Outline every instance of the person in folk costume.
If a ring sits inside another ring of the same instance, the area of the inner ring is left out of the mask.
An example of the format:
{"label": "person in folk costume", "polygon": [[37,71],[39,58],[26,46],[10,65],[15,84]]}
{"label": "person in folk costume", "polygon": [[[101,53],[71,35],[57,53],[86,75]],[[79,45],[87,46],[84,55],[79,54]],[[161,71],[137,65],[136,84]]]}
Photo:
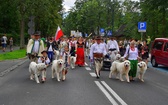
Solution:
{"label": "person in folk costume", "polygon": [[85,41],[85,45],[86,55],[87,58],[89,55],[89,45],[90,39],[86,39]]}
{"label": "person in folk costume", "polygon": [[[48,68],[50,61],[50,60],[47,55],[47,51],[45,50],[44,50],[41,52],[42,56],[40,58],[39,56],[38,63],[45,63],[47,66]],[[46,69],[44,69],[42,73],[45,73],[41,76],[45,76],[43,77],[42,78],[42,82],[45,82],[46,80]]]}
{"label": "person in folk costume", "polygon": [[63,69],[62,72],[62,80],[64,81],[66,79],[66,75],[68,71],[70,63],[70,59],[69,48],[68,46],[64,46],[64,50],[61,54],[60,58],[63,59],[64,63]]}
{"label": "person in folk costume", "polygon": [[107,53],[105,46],[101,43],[101,39],[102,40],[100,36],[99,35],[96,39],[96,43],[95,43],[91,46],[90,53],[90,58],[93,63],[93,59],[94,59],[95,67],[95,72],[97,76],[98,79],[100,76],[100,71],[103,65],[103,58]]}
{"label": "person in folk costume", "polygon": [[109,55],[112,62],[114,61],[115,57],[116,54],[120,52],[119,50],[119,46],[117,42],[114,38],[115,37],[111,37],[111,40],[109,42],[108,40],[107,47],[110,54]]}
{"label": "person in folk costume", "polygon": [[112,40],[108,41],[107,46],[109,51],[115,51],[117,53],[121,52],[119,51],[119,47],[117,41],[113,38],[115,37],[111,37],[111,39]]}
{"label": "person in folk costume", "polygon": [[54,38],[50,37],[48,42],[47,43],[47,50],[48,56],[50,60],[51,63],[53,60],[54,50],[55,46],[53,40],[53,39]]}
{"label": "person in folk costume", "polygon": [[54,49],[57,50],[59,49],[58,40],[57,42],[53,36],[52,38],[54,45]]}
{"label": "person in folk costume", "polygon": [[68,46],[68,44],[66,40],[66,37],[62,37],[60,43],[60,53],[63,53],[64,51],[64,47],[67,46]]}
{"label": "person in folk costume", "polygon": [[76,52],[75,54],[76,50],[76,42],[73,36],[71,40],[69,43],[69,47],[70,53],[71,55],[69,56],[73,56],[76,57]]}
{"label": "person in folk costume", "polygon": [[96,42],[95,38],[94,37],[90,40],[89,47],[89,55],[90,63],[90,67],[93,67],[94,63],[94,59],[91,59],[90,54],[90,50],[92,47]]}
{"label": "person in folk costume", "polygon": [[124,46],[123,41],[119,41],[119,42],[118,46],[119,44],[120,55],[123,56],[124,56],[125,52],[125,50]]}
{"label": "person in folk costume", "polygon": [[41,52],[44,50],[44,44],[42,40],[40,38],[40,33],[41,32],[37,31],[33,34],[33,38],[32,36],[33,39],[30,39],[28,42],[27,49],[27,53],[31,61],[33,61],[37,62],[38,57],[42,56]]}
{"label": "person in folk costume", "polygon": [[84,66],[85,62],[84,53],[85,49],[84,51],[85,45],[84,41],[83,43],[83,38],[81,37],[79,37],[78,41],[76,43],[76,52],[77,56],[76,63],[74,63],[80,67]]}
{"label": "person in folk costume", "polygon": [[142,46],[141,45],[140,56],[144,62],[146,62],[147,67],[148,66],[148,62],[149,54],[149,48],[146,41],[143,41],[143,45]]}
{"label": "person in folk costume", "polygon": [[130,43],[130,47],[127,48],[125,54],[124,55],[125,59],[128,59],[131,63],[131,68],[129,72],[130,80],[130,81],[134,81],[134,77],[136,77],[137,67],[138,59],[140,59],[139,55],[138,54],[138,48],[135,47],[135,42],[133,39]]}
{"label": "person in folk costume", "polygon": [[101,42],[104,46],[106,50],[107,52],[108,50],[107,49],[107,45],[102,37],[101,40],[102,38]]}

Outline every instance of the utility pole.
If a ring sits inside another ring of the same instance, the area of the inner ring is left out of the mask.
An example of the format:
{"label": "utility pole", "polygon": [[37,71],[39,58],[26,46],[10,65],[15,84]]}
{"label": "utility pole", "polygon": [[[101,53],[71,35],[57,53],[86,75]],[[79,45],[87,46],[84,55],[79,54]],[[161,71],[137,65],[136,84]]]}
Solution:
{"label": "utility pole", "polygon": [[114,0],[112,0],[112,32],[114,32],[114,15],[115,17],[114,12]]}

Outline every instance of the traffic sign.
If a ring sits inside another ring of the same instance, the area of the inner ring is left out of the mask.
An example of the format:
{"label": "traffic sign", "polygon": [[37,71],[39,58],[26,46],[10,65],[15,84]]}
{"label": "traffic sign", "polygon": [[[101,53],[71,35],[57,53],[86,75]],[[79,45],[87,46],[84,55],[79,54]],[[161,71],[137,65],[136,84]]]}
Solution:
{"label": "traffic sign", "polygon": [[112,35],[112,31],[110,30],[107,31],[107,36],[111,36]]}
{"label": "traffic sign", "polygon": [[104,33],[105,31],[105,29],[101,28],[100,31],[100,33]]}
{"label": "traffic sign", "polygon": [[138,32],[146,32],[147,24],[147,22],[138,22]]}

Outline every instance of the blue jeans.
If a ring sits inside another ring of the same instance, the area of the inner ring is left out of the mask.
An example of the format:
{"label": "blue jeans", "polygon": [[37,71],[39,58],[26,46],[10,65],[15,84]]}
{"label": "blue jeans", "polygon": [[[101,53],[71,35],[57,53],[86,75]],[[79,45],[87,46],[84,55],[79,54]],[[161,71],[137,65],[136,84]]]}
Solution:
{"label": "blue jeans", "polygon": [[51,63],[53,59],[53,53],[54,55],[53,51],[48,51],[48,57],[50,60]]}

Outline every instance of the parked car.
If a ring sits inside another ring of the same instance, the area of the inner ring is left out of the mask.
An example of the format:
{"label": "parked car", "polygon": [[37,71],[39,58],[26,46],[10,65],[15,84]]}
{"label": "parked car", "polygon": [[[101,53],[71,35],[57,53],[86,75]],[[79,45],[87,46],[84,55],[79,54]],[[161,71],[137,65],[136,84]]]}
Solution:
{"label": "parked car", "polygon": [[153,67],[156,67],[160,64],[166,66],[168,66],[168,38],[156,38],[153,43],[152,45],[151,52],[151,63]]}

